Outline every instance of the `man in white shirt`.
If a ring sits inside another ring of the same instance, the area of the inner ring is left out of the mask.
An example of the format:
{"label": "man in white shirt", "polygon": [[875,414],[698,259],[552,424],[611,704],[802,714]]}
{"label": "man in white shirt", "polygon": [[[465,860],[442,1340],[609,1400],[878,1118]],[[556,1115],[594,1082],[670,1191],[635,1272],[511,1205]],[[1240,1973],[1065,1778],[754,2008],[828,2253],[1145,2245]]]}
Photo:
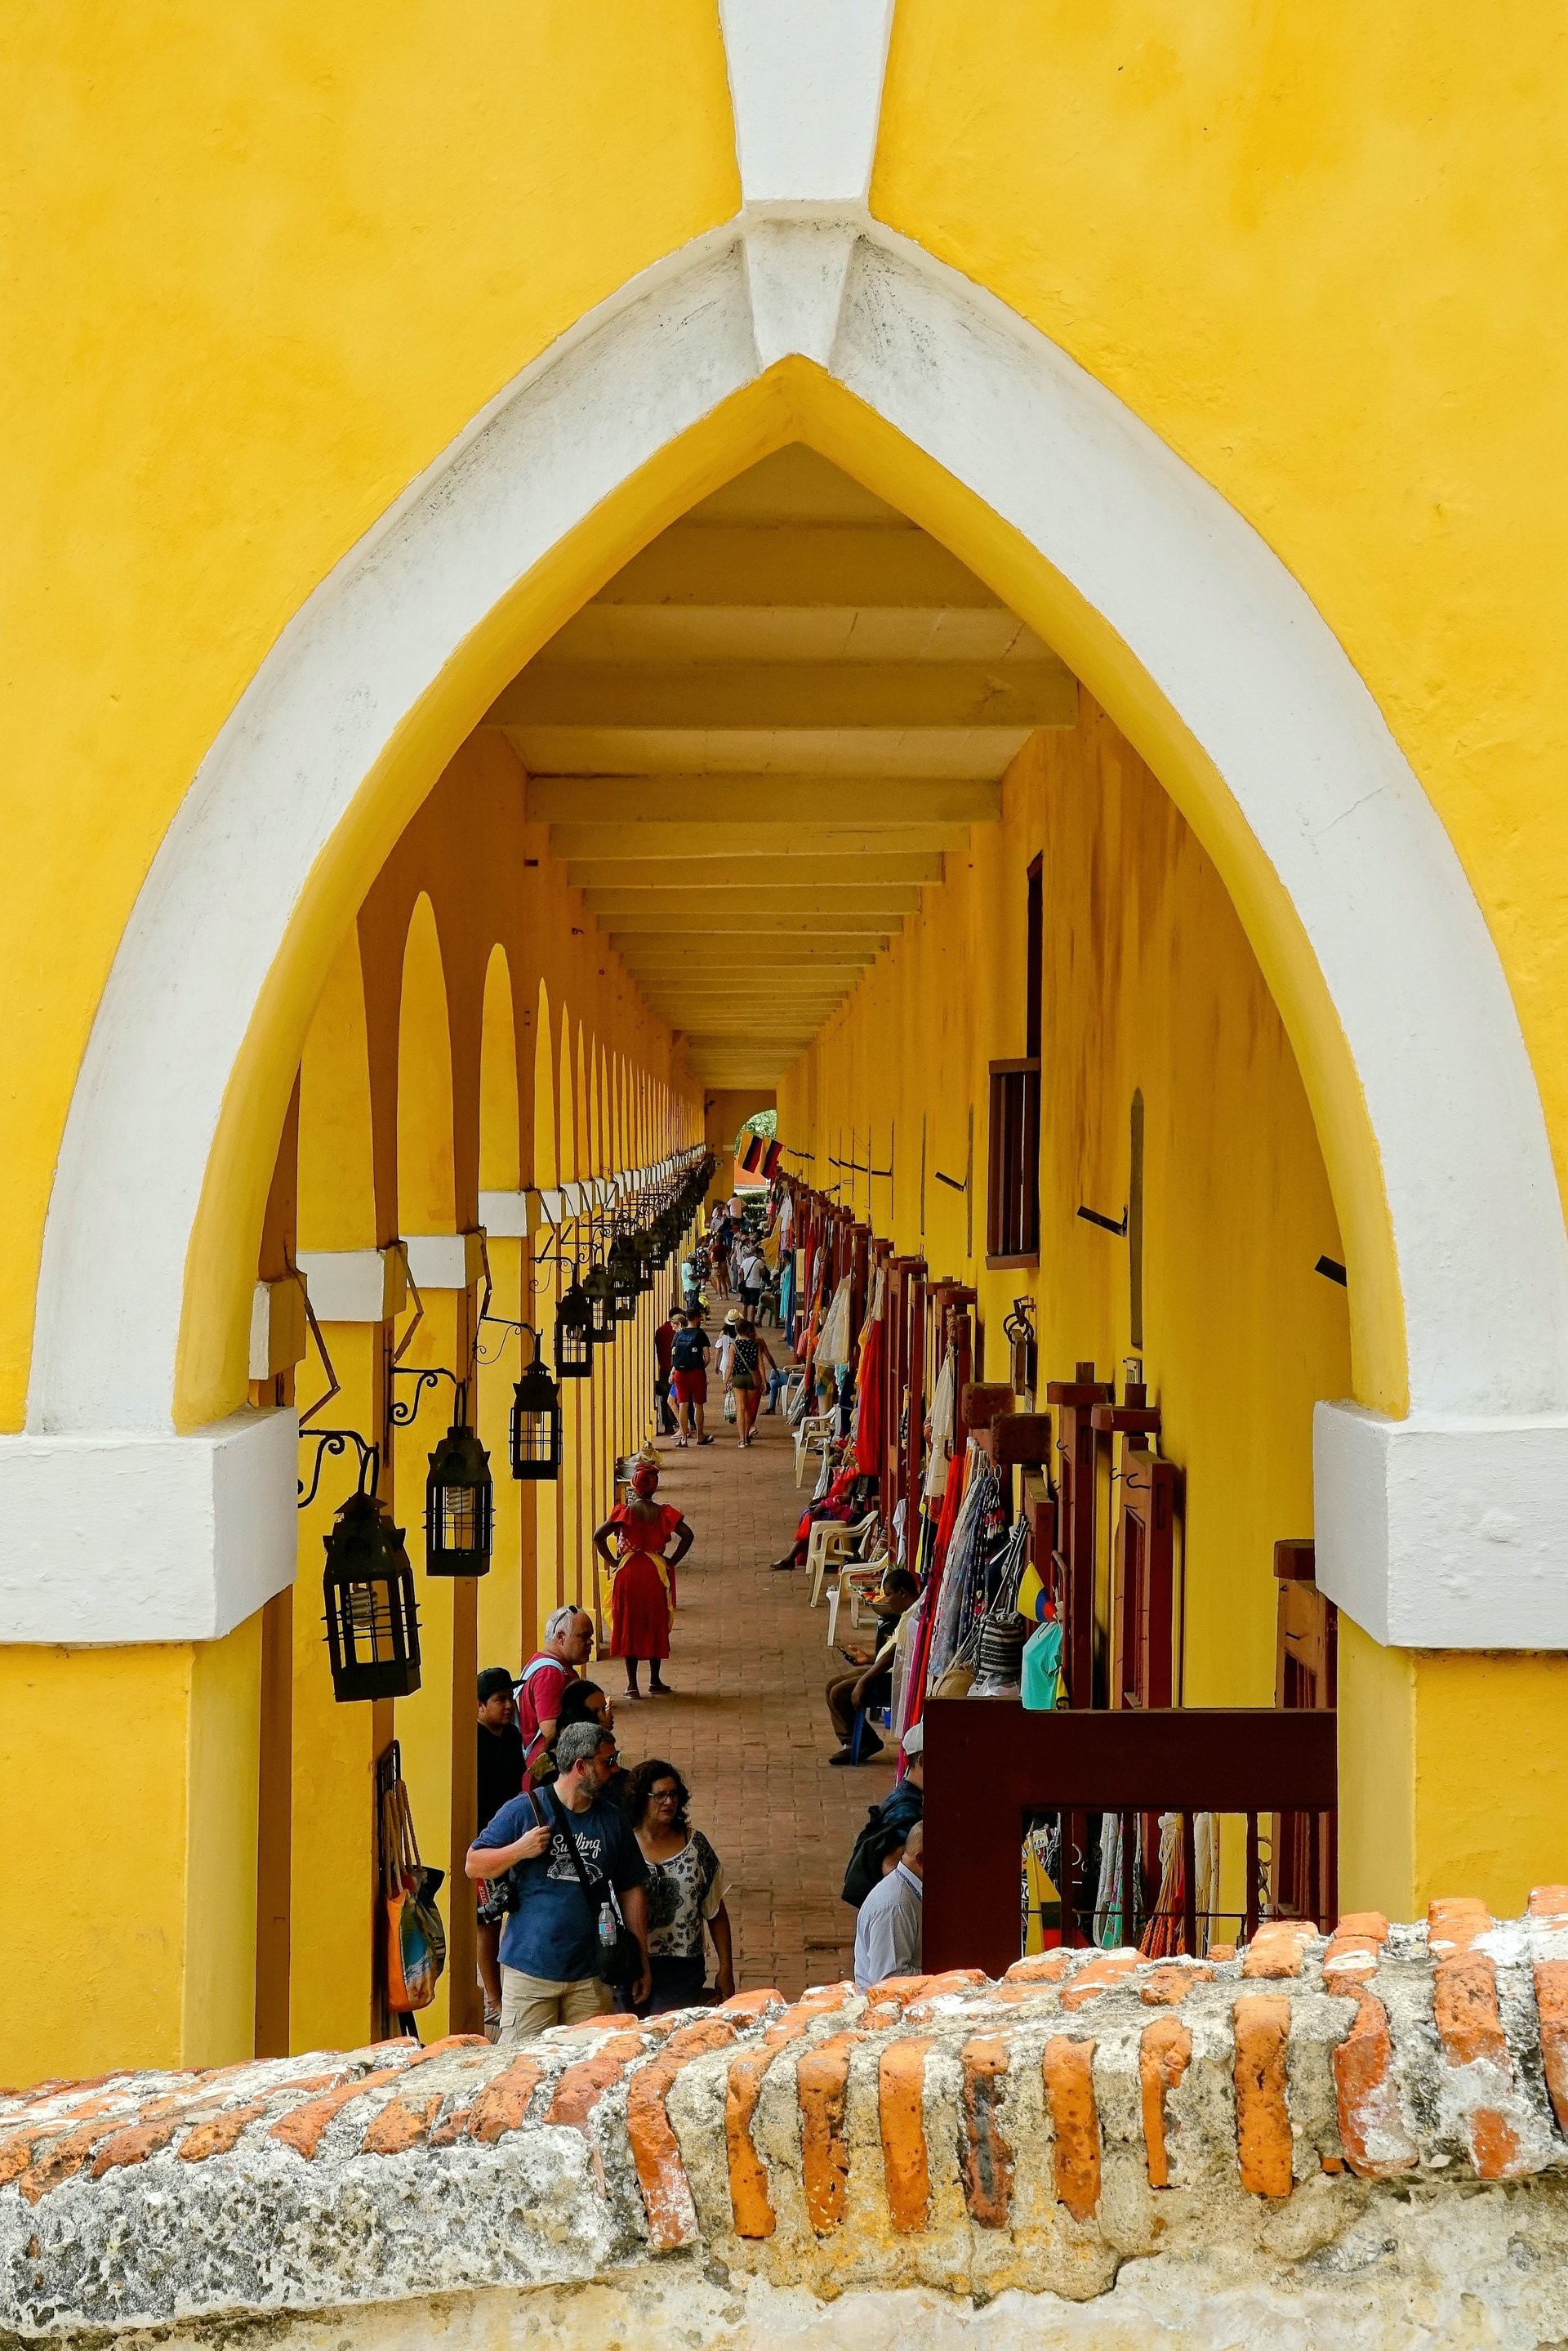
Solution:
{"label": "man in white shirt", "polygon": [[865,1993],[889,1978],[921,1973],[923,1929],[922,1825],[917,1821],[898,1860],[867,1896],[858,1912],[854,1954],[854,1974],[857,1989]]}

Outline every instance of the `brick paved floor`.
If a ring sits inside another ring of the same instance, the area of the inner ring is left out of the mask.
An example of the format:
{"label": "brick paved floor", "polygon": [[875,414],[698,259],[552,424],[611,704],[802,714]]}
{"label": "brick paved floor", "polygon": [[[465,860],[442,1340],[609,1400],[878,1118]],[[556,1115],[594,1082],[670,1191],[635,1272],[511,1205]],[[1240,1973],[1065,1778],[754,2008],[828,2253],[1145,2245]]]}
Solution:
{"label": "brick paved floor", "polygon": [[836,1745],[823,1702],[828,1666],[826,1607],[808,1607],[805,1573],[774,1574],[769,1563],[783,1553],[808,1493],[794,1488],[792,1438],[781,1416],[761,1419],[753,1448],[742,1454],[722,1420],[720,1383],[712,1375],[714,1445],[699,1450],[661,1439],[661,1499],[680,1507],[695,1533],[694,1546],[679,1577],[680,1604],[667,1673],[675,1695],[634,1705],[624,1700],[624,1668],[607,1656],[593,1670],[617,1703],[617,1733],[628,1765],[653,1754],[675,1763],[692,1790],[692,1822],[706,1832],[735,1880],[727,1901],[735,1937],[738,1989],[775,1985],[787,1996],[849,1972],[856,1915],[838,1898],[845,1864],[867,1806],[888,1793],[894,1777],[889,1761],[845,1770],[828,1768]]}

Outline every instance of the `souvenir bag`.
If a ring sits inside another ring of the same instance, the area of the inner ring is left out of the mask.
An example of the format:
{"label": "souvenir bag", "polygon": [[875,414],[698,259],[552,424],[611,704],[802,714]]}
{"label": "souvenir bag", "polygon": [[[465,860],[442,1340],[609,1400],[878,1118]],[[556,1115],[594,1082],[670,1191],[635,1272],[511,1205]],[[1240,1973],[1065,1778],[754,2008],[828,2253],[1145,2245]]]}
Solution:
{"label": "souvenir bag", "polygon": [[385,1792],[383,1813],[383,1882],[388,1924],[387,1978],[389,2008],[395,2013],[408,2013],[430,2005],[446,1960],[446,1938],[434,1897],[445,1873],[421,1865],[405,1782],[399,1777]]}

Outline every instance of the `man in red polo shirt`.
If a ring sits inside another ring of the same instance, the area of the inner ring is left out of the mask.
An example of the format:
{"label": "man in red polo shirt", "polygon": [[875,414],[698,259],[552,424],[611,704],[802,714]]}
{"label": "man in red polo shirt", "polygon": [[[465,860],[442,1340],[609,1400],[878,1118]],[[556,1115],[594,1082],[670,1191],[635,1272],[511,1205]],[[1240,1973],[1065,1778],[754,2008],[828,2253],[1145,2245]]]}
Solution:
{"label": "man in red polo shirt", "polygon": [[529,1768],[544,1755],[555,1733],[563,1693],[592,1654],[593,1623],[584,1609],[569,1604],[554,1611],[545,1622],[544,1646],[524,1664],[516,1687],[517,1725],[523,1740],[524,1761]]}

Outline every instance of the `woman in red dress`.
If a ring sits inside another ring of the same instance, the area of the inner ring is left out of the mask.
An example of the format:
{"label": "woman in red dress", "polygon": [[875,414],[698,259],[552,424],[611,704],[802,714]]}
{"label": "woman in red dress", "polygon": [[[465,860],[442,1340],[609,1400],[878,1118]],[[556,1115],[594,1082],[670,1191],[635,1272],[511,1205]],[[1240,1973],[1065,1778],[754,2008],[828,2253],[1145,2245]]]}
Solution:
{"label": "woman in red dress", "polygon": [[[674,1570],[691,1549],[694,1535],[679,1510],[654,1500],[659,1477],[657,1462],[640,1457],[631,1476],[632,1499],[617,1508],[594,1533],[594,1547],[613,1575],[611,1654],[626,1661],[628,1698],[641,1698],[637,1669],[643,1659],[649,1661],[649,1694],[666,1694],[670,1686],[660,1677],[660,1662],[670,1655],[670,1624],[675,1603]],[[618,1552],[610,1552],[611,1535],[618,1539]],[[676,1548],[666,1557],[666,1548],[673,1535]]]}

